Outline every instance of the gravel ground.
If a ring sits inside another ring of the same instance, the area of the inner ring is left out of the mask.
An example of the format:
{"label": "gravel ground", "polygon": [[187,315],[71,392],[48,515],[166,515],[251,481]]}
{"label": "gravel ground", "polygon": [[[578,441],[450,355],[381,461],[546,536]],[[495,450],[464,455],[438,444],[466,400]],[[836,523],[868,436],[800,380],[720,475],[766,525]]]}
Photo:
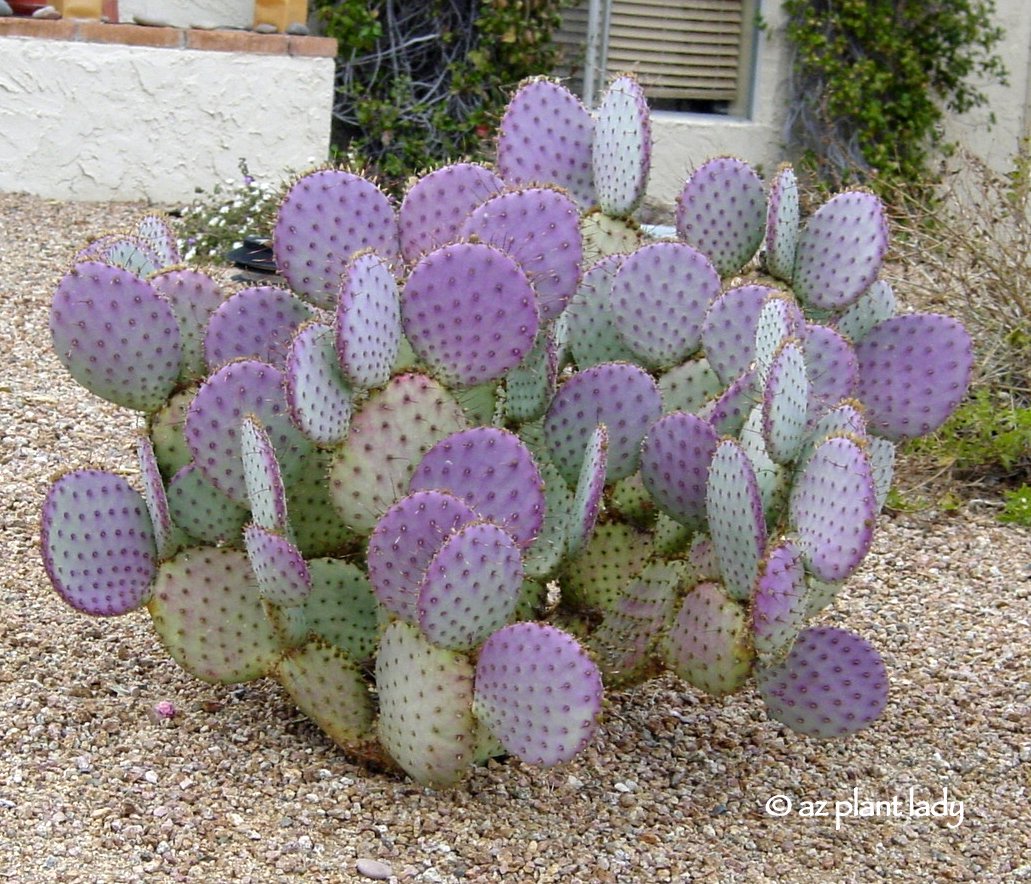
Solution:
{"label": "gravel ground", "polygon": [[[601,735],[576,762],[549,771],[493,761],[456,790],[438,794],[350,763],[266,681],[231,690],[199,683],[178,669],[159,648],[145,613],[106,621],[90,620],[65,607],[50,588],[37,555],[38,510],[48,481],[59,470],[97,464],[135,476],[128,430],[135,418],[90,396],[70,380],[49,350],[47,310],[53,284],[77,246],[100,229],[128,225],[141,206],[54,203],[17,195],[0,195],[0,459],[1,568],[0,636],[7,662],[0,670],[3,752],[0,761],[0,877],[18,881],[111,882],[157,880],[346,882],[393,874],[391,880],[523,882],[1031,880],[1031,668],[1028,664],[1031,532],[994,523],[988,512],[883,516],[875,548],[827,620],[860,631],[882,651],[893,681],[888,710],[872,728],[845,742],[818,744],[768,721],[751,689],[724,701],[710,700],[667,677],[611,698]],[[950,817],[919,815],[946,795],[952,804]],[[151,710],[160,700],[175,704],[172,721],[155,721]],[[846,817],[848,804],[880,815]]]}

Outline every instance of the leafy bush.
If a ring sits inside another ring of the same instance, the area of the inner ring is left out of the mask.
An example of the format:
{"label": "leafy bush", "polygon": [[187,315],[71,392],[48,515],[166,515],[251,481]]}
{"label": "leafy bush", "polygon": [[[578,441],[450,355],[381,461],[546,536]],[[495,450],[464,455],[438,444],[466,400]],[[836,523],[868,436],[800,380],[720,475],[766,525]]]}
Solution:
{"label": "leafy bush", "polygon": [[986,104],[986,95],[971,83],[977,78],[1005,82],[1005,67],[994,51],[1004,32],[990,23],[995,11],[993,0],[785,0],[788,38],[794,47],[791,135],[804,160],[822,181],[833,186],[860,180],[876,188],[925,180],[932,152],[943,145],[939,126],[945,110],[962,113]]}
{"label": "leafy bush", "polygon": [[558,25],[561,0],[509,0],[492,4],[476,0],[433,0],[424,4],[402,4],[387,0],[316,0],[315,11],[325,33],[339,40],[337,95],[333,112],[338,125],[333,139],[341,146],[349,145],[368,168],[378,174],[386,185],[397,185],[416,172],[461,157],[482,158],[492,151],[495,126],[510,89],[528,75],[550,72],[557,56],[550,35]]}

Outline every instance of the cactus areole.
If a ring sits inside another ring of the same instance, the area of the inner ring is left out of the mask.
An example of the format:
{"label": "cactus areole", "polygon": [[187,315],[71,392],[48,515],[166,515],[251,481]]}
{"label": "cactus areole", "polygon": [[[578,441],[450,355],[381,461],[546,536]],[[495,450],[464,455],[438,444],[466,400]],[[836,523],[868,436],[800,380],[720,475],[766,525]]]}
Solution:
{"label": "cactus areole", "polygon": [[178,663],[202,680],[228,684],[269,676],[347,753],[396,767],[424,785],[451,786],[472,766],[506,753],[545,767],[567,761],[592,741],[600,722],[603,686],[625,686],[667,671],[716,696],[747,688],[776,721],[813,739],[850,734],[870,724],[886,705],[888,678],[876,649],[859,636],[812,622],[860,565],[870,546],[898,441],[934,431],[964,398],[971,368],[971,339],[958,321],[933,314],[897,315],[888,284],[876,278],[888,243],[884,209],[873,193],[852,189],[801,218],[789,168],[767,183],[739,159],[720,157],[694,170],[677,201],[677,240],[645,243],[630,215],[643,197],[651,151],[647,105],[635,79],[623,76],[593,116],[558,83],[537,78],[518,87],[501,126],[498,169],[457,163],[423,177],[399,207],[359,175],[323,169],[298,179],[280,206],[274,250],[289,288],[258,287],[224,295],[203,273],[181,269],[168,223],[153,215],[84,249],[55,288],[51,318],[54,348],[69,372],[92,393],[145,416],[137,482],[97,468],[76,469],[55,479],[43,506],[41,549],[47,573],[61,599],[84,614],[110,617],[146,608],[161,642]]}

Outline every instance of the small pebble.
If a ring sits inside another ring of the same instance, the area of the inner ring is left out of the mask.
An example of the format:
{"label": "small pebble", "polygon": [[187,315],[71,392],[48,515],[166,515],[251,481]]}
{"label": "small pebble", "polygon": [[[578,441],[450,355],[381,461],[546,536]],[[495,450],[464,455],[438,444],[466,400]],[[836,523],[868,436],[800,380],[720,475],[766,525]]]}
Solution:
{"label": "small pebble", "polygon": [[4,1],[6,0],[0,0],[0,17],[5,17],[13,15],[13,11],[9,4]]}
{"label": "small pebble", "polygon": [[306,24],[298,23],[292,23],[287,27],[286,32],[288,35],[301,36],[306,36],[310,34],[310,31]]}
{"label": "small pebble", "polygon": [[61,14],[55,7],[47,5],[37,10],[32,14],[32,18],[47,20],[57,20],[62,18]]}
{"label": "small pebble", "polygon": [[267,23],[257,24],[253,29],[255,33],[262,34],[273,34],[278,33],[278,28],[274,25]]}
{"label": "small pebble", "polygon": [[374,880],[388,880],[393,874],[392,868],[388,865],[377,860],[366,858],[358,858],[356,865],[357,872],[364,877]]}

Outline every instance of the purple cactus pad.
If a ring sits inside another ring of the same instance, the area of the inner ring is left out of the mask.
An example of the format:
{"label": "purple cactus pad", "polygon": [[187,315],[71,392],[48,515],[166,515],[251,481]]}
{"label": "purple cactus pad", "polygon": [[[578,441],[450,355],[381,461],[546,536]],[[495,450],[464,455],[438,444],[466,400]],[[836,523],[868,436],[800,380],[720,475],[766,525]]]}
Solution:
{"label": "purple cactus pad", "polygon": [[651,133],[649,108],[643,88],[632,75],[621,75],[613,81],[603,97],[597,112],[592,157],[594,183],[598,202],[603,212],[616,218],[629,217],[638,206],[643,198],[648,179],[651,157]]}
{"label": "purple cactus pad", "polygon": [[855,346],[860,370],[856,394],[867,408],[867,420],[870,431],[893,442],[913,438],[935,431],[949,417],[966,395],[973,363],[971,338],[961,323],[950,317],[934,314],[913,314],[891,318],[878,324]]}
{"label": "purple cactus pad", "polygon": [[204,336],[211,316],[224,300],[223,295],[216,282],[200,271],[181,268],[164,272],[149,279],[150,284],[170,304],[178,322],[181,336],[181,357],[180,380],[200,380],[206,375],[206,364],[204,352]]}
{"label": "purple cactus pad", "polygon": [[568,482],[575,483],[578,479],[586,448],[591,435],[599,424],[605,424],[609,435],[608,482],[624,478],[636,471],[639,461],[639,448],[649,426],[661,415],[662,407],[661,395],[655,382],[649,374],[637,366],[624,363],[602,363],[575,374],[560,386],[544,419],[545,440],[551,457]]}
{"label": "purple cactus pad", "polygon": [[869,460],[859,441],[841,436],[828,438],[817,445],[792,487],[789,503],[789,517],[804,557],[807,570],[821,580],[832,582],[843,580],[854,572],[870,548],[877,509],[876,490]]}
{"label": "purple cactus pad", "polygon": [[388,264],[375,253],[366,252],[358,255],[348,264],[342,276],[336,318],[336,350],[345,377],[356,387],[368,389],[386,383],[397,360],[402,336],[399,293],[396,281]]}
{"label": "purple cactus pad", "polygon": [[181,337],[177,321],[170,305],[151,285],[123,269],[94,262],[82,262],[62,278],[52,300],[50,326],[55,354],[74,379],[96,395],[118,405],[145,412],[152,412],[160,408],[171,393],[179,376],[181,360]]}
{"label": "purple cactus pad", "polygon": [[566,554],[574,557],[586,545],[593,533],[600,510],[606,480],[608,447],[608,434],[604,425],[599,425],[591,435],[580,472],[569,518],[566,542]]}
{"label": "purple cactus pad", "polygon": [[482,243],[460,243],[444,247],[427,255],[415,266],[405,284],[402,301],[402,324],[414,351],[450,385],[473,386],[497,379],[522,362],[533,346],[539,324],[538,306],[533,288],[515,260],[495,247]]}
{"label": "purple cactus pad", "polygon": [[412,493],[392,505],[379,520],[369,539],[367,556],[369,576],[375,595],[387,609],[410,622],[418,622],[417,599],[426,568],[438,549],[453,532],[476,519],[476,513],[456,497],[443,491],[431,490]]}
{"label": "purple cactus pad", "polygon": [[757,670],[757,684],[770,716],[798,733],[817,738],[840,737],[855,733],[870,725],[883,711],[887,703],[888,679],[884,664],[878,652],[864,639],[846,630],[832,627],[812,627],[800,633],[791,651],[783,662]]}
{"label": "purple cactus pad", "polygon": [[731,439],[724,439],[717,447],[709,468],[706,496],[706,511],[713,547],[727,591],[732,598],[743,600],[750,598],[765,549],[767,536],[762,499],[750,459],[740,444]]}
{"label": "purple cactus pad", "polygon": [[312,441],[319,445],[333,445],[346,439],[352,414],[354,392],[340,368],[333,329],[323,323],[311,322],[299,329],[290,345],[284,370],[285,382],[285,396],[292,422]]}
{"label": "purple cactus pad", "polygon": [[255,524],[249,524],[244,530],[244,540],[247,553],[261,596],[277,605],[292,607],[303,603],[311,590],[312,583],[310,571],[299,550],[286,537]]}
{"label": "purple cactus pad", "polygon": [[112,616],[127,613],[140,607],[148,600],[156,568],[156,548],[153,528],[144,498],[120,477],[104,471],[88,469],[67,473],[55,481],[48,490],[42,509],[41,549],[45,570],[55,589],[65,602],[80,612],[98,616]]}
{"label": "purple cactus pad", "polygon": [[175,234],[168,219],[161,215],[151,213],[143,216],[134,226],[133,235],[143,241],[156,257],[159,268],[167,268],[182,263],[182,258],[176,242]]}
{"label": "purple cactus pad", "polygon": [[312,317],[311,309],[286,289],[269,286],[261,286],[243,289],[230,297],[216,309],[210,318],[204,338],[204,351],[207,364],[212,370],[235,359],[257,359],[282,368],[293,336],[297,329]]}
{"label": "purple cactus pad", "polygon": [[311,452],[313,446],[290,421],[283,389],[283,377],[280,371],[267,363],[251,360],[241,360],[222,367],[203,384],[188,409],[185,428],[187,442],[195,462],[212,484],[231,499],[243,505],[248,503],[239,439],[240,423],[245,415],[252,414],[262,423],[272,440],[284,479],[288,484],[303,469],[304,461]]}
{"label": "purple cactus pad", "polygon": [[409,189],[398,211],[401,247],[404,258],[409,262],[413,262],[423,255],[457,239],[462,225],[473,209],[502,190],[505,185],[503,180],[485,166],[473,163],[457,163],[442,167],[418,179]]}
{"label": "purple cactus pad", "polygon": [[270,438],[260,421],[252,415],[245,415],[240,424],[240,440],[242,463],[248,499],[255,523],[265,529],[285,533],[288,525],[286,493],[278,461]]}
{"label": "purple cactus pad", "polygon": [[807,364],[802,347],[797,341],[790,339],[781,346],[772,360],[763,393],[761,426],[763,439],[767,453],[774,462],[784,464],[792,462],[802,443],[807,423],[807,406],[811,395],[807,375]]}
{"label": "purple cactus pad", "polygon": [[624,342],[639,358],[652,367],[667,368],[681,362],[697,350],[700,344],[702,324],[709,306],[720,293],[720,279],[715,269],[703,254],[685,243],[661,242],[643,246],[627,257],[616,271],[609,296],[614,326]]}
{"label": "purple cactus pad", "polygon": [[181,538],[173,523],[169,508],[167,495],[151,440],[145,435],[140,435],[137,441],[137,452],[143,484],[143,495],[151,521],[155,543],[156,555],[159,560],[168,558],[176,552]]}
{"label": "purple cactus pad", "polygon": [[817,324],[807,324],[804,331],[803,349],[809,386],[808,418],[811,423],[839,402],[852,396],[858,381],[859,369],[856,354],[850,342],[833,329]]}
{"label": "purple cactus pad", "polygon": [[766,266],[770,275],[790,283],[793,275],[799,233],[800,217],[799,196],[796,176],[790,166],[784,165],[779,168],[770,184],[765,231]]}
{"label": "purple cactus pad", "polygon": [[769,548],[761,564],[751,609],[753,640],[760,660],[766,661],[785,654],[804,624],[806,613],[807,586],[801,552],[792,541],[782,540]]}
{"label": "purple cactus pad", "polygon": [[541,321],[553,320],[564,310],[579,281],[584,251],[577,204],[562,191],[550,188],[529,187],[524,189],[502,193],[490,198],[471,213],[461,228],[461,237],[490,244],[502,250],[515,259],[529,280],[537,296]]}
{"label": "purple cactus pad", "polygon": [[490,427],[477,427],[448,436],[426,452],[413,474],[409,487],[410,491],[442,490],[460,498],[471,510],[505,528],[521,548],[528,546],[540,530],[546,505],[540,472],[529,450],[519,437],[506,430]]}
{"label": "purple cactus pad", "polygon": [[568,324],[569,348],[578,367],[584,369],[603,362],[622,361],[634,361],[634,354],[624,342],[616,330],[613,319],[610,298],[616,272],[624,260],[624,255],[610,255],[598,261],[583,276],[576,292],[563,316]]}
{"label": "purple cactus pad", "polygon": [[748,164],[734,157],[718,157],[705,162],[694,171],[685,183],[677,200],[676,223],[677,232],[684,241],[697,249],[710,260],[718,273],[723,276],[737,272],[754,256],[763,238],[766,204],[763,183]]}
{"label": "purple cactus pad", "polygon": [[707,360],[722,382],[727,385],[750,367],[755,356],[755,338],[758,321],[764,306],[771,296],[778,294],[778,290],[763,285],[745,285],[729,290],[714,300],[706,313],[701,332],[701,339]]}
{"label": "purple cactus pad", "polygon": [[698,416],[681,412],[673,412],[655,422],[649,429],[641,448],[641,477],[645,487],[659,509],[683,524],[697,526],[705,519],[706,482],[709,466],[719,441],[718,436],[712,425]]}
{"label": "purple cactus pad", "polygon": [[858,299],[876,278],[888,246],[888,230],[883,205],[875,194],[865,191],[848,191],[837,195],[820,207],[808,220],[799,237],[793,275],[793,288],[800,300],[819,309],[842,310]]}
{"label": "purple cactus pad", "polygon": [[473,522],[459,528],[446,538],[427,566],[418,590],[417,608],[419,625],[425,636],[435,645],[453,650],[470,650],[511,619],[523,584],[523,571],[519,551],[510,535],[502,528],[489,522]]}
{"label": "purple cactus pad", "polygon": [[585,747],[595,734],[602,703],[602,681],[597,667],[574,638],[556,627],[528,621],[507,626],[490,636],[480,650],[475,675],[475,714],[501,742],[505,750],[527,763],[550,766],[569,760]]}
{"label": "purple cactus pad", "polygon": [[535,78],[522,83],[509,102],[500,124],[497,151],[498,168],[504,179],[513,184],[554,184],[564,188],[576,199],[582,208],[587,208],[596,202],[593,183],[592,150],[595,120],[576,96],[557,82],[543,78]]}
{"label": "purple cactus pad", "polygon": [[294,291],[318,307],[331,310],[335,305],[341,274],[354,253],[371,248],[392,264],[399,261],[400,247],[397,221],[391,202],[374,184],[352,173],[335,170],[322,170],[302,177],[291,187],[280,208],[273,238],[273,246],[277,267]]}

